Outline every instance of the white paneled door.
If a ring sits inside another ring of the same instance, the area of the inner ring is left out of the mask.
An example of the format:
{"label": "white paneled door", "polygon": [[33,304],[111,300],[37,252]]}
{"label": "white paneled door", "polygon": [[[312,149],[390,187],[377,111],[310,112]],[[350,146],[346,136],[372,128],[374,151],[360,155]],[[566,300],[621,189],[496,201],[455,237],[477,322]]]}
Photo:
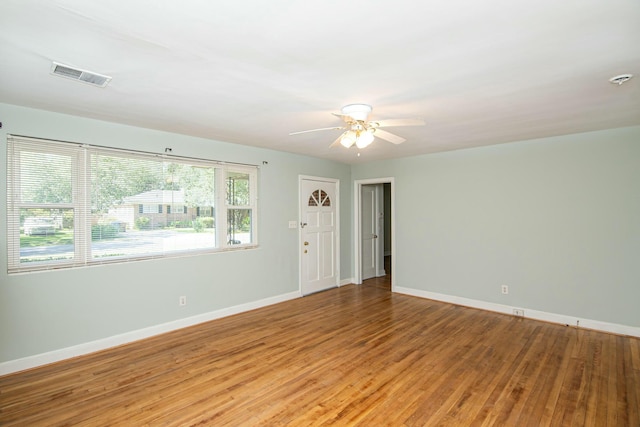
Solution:
{"label": "white paneled door", "polygon": [[300,183],[300,205],[301,231],[300,235],[301,265],[301,293],[305,295],[338,286],[338,252],[337,248],[338,224],[337,216],[338,208],[337,181],[324,181],[319,179],[301,178]]}
{"label": "white paneled door", "polygon": [[378,225],[377,217],[378,213],[377,204],[377,189],[376,185],[362,185],[361,200],[361,252],[362,272],[361,279],[364,280],[375,277],[377,272],[377,255],[378,233],[377,227]]}

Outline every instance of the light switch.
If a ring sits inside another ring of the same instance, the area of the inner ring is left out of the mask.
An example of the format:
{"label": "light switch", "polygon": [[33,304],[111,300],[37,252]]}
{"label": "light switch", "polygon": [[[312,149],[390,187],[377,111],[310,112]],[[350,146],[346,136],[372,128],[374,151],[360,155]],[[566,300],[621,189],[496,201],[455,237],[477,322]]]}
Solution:
{"label": "light switch", "polygon": [[289,221],[289,229],[293,229],[297,228],[297,221],[293,220],[294,221]]}

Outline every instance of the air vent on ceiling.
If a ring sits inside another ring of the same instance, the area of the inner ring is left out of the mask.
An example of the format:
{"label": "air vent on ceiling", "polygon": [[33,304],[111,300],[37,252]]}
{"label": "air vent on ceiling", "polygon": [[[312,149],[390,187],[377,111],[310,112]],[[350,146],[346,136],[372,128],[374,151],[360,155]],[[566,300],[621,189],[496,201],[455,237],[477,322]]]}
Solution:
{"label": "air vent on ceiling", "polygon": [[53,62],[51,69],[51,74],[75,80],[100,87],[105,87],[110,82],[112,78],[108,76],[80,69],[75,68],[65,65],[59,63]]}

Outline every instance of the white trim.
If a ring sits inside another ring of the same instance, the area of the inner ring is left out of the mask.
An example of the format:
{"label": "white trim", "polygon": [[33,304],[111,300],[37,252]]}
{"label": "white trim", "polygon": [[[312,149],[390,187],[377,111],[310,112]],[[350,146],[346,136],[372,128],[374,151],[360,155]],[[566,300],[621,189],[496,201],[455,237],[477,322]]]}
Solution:
{"label": "white trim", "polygon": [[360,225],[361,223],[361,198],[360,196],[363,185],[372,184],[382,184],[389,183],[391,186],[391,275],[391,291],[394,292],[396,283],[395,274],[396,270],[395,266],[397,258],[396,243],[396,234],[395,225],[396,221],[395,202],[395,177],[388,177],[384,178],[377,178],[357,180],[354,181],[354,195],[353,199],[354,203],[354,269],[355,267],[353,283],[358,285],[362,284],[361,235]]}
{"label": "white trim", "polygon": [[346,278],[348,279],[344,279],[340,280],[340,282],[339,286],[343,286],[355,283],[353,278]]}
{"label": "white trim", "polygon": [[206,313],[169,322],[93,341],[61,349],[0,363],[0,376],[17,372],[79,356],[134,342],[143,339],[206,322],[217,319],[272,305],[301,297],[301,292],[297,291],[225,308]]}
{"label": "white trim", "polygon": [[541,311],[519,307],[516,307],[467,298],[443,294],[403,287],[395,287],[394,292],[463,306],[512,315],[514,309],[519,309],[524,311],[524,317],[569,326],[576,327],[629,336],[640,337],[640,327],[636,327],[599,321],[560,314]]}

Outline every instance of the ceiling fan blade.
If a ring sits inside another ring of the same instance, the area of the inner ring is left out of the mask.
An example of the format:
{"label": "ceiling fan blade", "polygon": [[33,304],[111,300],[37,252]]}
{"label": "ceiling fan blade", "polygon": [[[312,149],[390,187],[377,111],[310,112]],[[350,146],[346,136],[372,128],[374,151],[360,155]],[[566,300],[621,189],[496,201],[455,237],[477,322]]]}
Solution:
{"label": "ceiling fan blade", "polygon": [[293,135],[301,134],[319,131],[330,130],[347,129],[344,127],[328,127],[326,128],[321,128],[295,132],[289,133],[290,136]]}
{"label": "ceiling fan blade", "polygon": [[330,148],[332,148],[341,144],[341,140],[344,134],[343,132],[329,147]]}
{"label": "ceiling fan blade", "polygon": [[379,129],[375,129],[374,136],[378,137],[394,144],[399,144],[407,140],[404,138],[383,130]]}
{"label": "ceiling fan blade", "polygon": [[422,126],[426,124],[424,120],[416,118],[414,119],[392,119],[376,121],[373,121],[372,124],[375,127],[386,127],[409,126]]}

